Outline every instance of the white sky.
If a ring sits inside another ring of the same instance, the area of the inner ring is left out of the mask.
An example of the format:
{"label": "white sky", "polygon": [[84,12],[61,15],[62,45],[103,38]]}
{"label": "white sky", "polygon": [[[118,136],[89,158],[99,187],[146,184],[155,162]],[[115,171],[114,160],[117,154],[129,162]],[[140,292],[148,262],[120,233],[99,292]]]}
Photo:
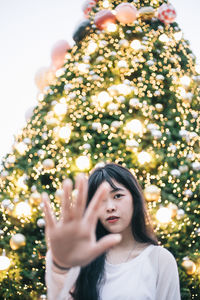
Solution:
{"label": "white sky", "polygon": [[[37,104],[36,98],[37,90],[34,81],[35,74],[39,68],[50,65],[50,54],[53,44],[58,40],[63,39],[73,44],[72,36],[75,26],[82,20],[83,16],[81,8],[85,0],[0,0],[0,101],[0,160],[10,150],[13,143],[13,135],[25,125],[25,113],[28,108]],[[199,15],[200,7],[200,0],[171,0],[177,11],[177,20],[184,33],[185,38],[190,41],[191,48],[200,62],[200,19]]]}

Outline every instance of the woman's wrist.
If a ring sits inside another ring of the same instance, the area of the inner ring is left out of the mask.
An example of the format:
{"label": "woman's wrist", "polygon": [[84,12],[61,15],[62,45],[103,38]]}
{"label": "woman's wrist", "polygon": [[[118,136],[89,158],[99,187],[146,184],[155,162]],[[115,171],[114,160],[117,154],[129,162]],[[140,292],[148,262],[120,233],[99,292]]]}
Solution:
{"label": "woman's wrist", "polygon": [[66,267],[60,266],[58,263],[57,264],[53,258],[52,261],[54,269],[55,271],[55,268],[63,273],[64,273],[70,270],[72,268],[70,267]]}

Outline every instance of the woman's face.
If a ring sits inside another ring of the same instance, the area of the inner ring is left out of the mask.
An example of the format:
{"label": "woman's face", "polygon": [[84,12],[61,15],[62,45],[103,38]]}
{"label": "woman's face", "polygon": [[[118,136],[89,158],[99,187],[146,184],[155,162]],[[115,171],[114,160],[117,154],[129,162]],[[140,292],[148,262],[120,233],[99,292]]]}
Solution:
{"label": "woman's face", "polygon": [[113,189],[109,184],[109,187],[108,196],[102,201],[100,211],[100,215],[99,217],[102,224],[109,232],[114,233],[121,233],[123,232],[130,226],[132,218],[133,212],[133,200],[130,191],[121,184],[114,180],[113,181],[113,182],[117,189]]}

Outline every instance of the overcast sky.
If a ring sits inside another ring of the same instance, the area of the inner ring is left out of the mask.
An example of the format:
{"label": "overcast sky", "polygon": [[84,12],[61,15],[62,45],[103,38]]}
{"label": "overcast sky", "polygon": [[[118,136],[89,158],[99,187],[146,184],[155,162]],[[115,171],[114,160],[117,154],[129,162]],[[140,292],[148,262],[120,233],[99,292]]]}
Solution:
{"label": "overcast sky", "polygon": [[[13,143],[13,135],[17,133],[25,124],[25,113],[28,108],[37,104],[36,100],[37,90],[34,81],[35,74],[39,68],[50,65],[50,53],[53,45],[57,40],[64,39],[73,44],[72,36],[75,26],[82,20],[83,16],[81,8],[84,0],[9,0],[0,0],[0,39],[1,43],[0,50],[0,102],[1,106],[0,113],[0,159],[10,150]],[[184,33],[185,38],[189,40],[193,51],[200,62],[200,19],[199,15],[200,9],[200,0],[171,0],[177,11],[177,20]]]}

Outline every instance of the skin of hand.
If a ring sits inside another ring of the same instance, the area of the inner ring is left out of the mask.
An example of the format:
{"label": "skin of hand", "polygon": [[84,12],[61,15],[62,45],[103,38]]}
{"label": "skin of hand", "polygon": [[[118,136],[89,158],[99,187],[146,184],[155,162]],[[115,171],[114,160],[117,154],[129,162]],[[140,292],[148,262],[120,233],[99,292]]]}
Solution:
{"label": "skin of hand", "polygon": [[71,203],[73,185],[71,179],[66,179],[63,183],[63,196],[61,204],[61,209],[60,218],[58,222],[51,208],[50,201],[47,193],[42,193],[43,207],[46,225],[45,232],[46,240],[51,250],[53,259],[57,264],[63,267],[84,266],[88,264],[108,249],[118,244],[121,240],[121,234],[110,234],[97,241],[95,232],[100,210],[102,200],[108,195],[109,185],[106,181],[100,185],[86,210],[86,206],[88,187],[88,183],[84,174],[79,174],[76,179],[75,183],[75,187],[77,191],[75,199]]}

